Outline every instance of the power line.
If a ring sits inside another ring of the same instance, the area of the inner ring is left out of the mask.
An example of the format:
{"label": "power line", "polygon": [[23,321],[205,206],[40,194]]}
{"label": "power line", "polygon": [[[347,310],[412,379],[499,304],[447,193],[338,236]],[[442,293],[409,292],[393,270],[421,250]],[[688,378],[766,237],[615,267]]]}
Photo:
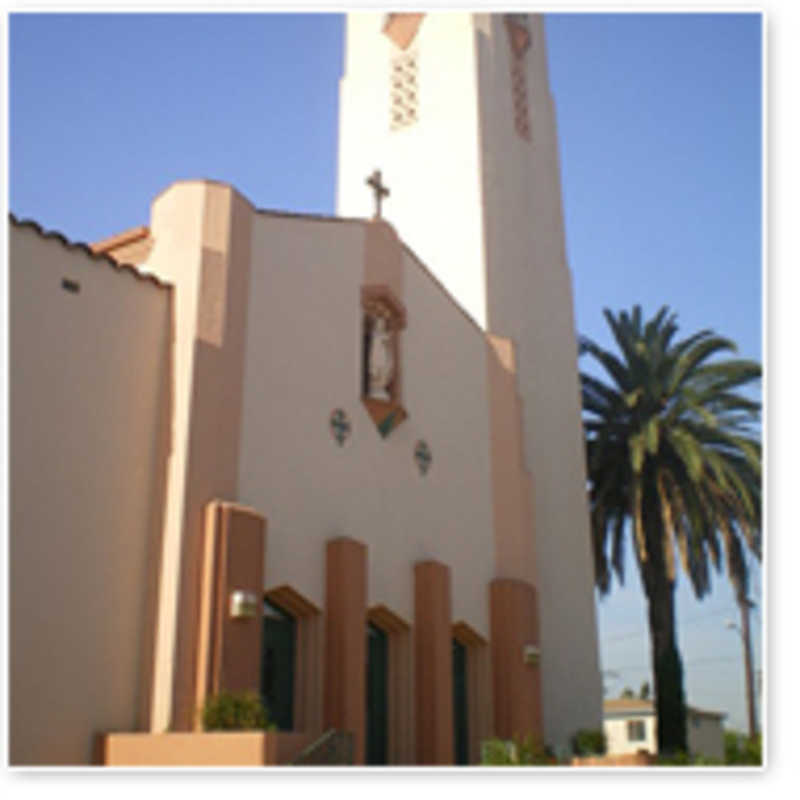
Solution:
{"label": "power line", "polygon": [[[684,662],[682,666],[686,667],[712,663],[739,661],[739,657],[712,657],[714,658],[697,659],[692,661]],[[650,665],[629,665],[627,666],[616,666],[608,672],[615,672],[627,670],[642,670],[651,671]]]}
{"label": "power line", "polygon": [[[676,627],[685,627],[715,616],[719,616],[723,614],[733,614],[735,609],[727,608],[722,609],[718,609],[714,611],[685,620],[679,620]],[[645,628],[611,637],[605,638],[602,640],[604,644],[615,642],[642,636],[649,635],[649,631]]]}

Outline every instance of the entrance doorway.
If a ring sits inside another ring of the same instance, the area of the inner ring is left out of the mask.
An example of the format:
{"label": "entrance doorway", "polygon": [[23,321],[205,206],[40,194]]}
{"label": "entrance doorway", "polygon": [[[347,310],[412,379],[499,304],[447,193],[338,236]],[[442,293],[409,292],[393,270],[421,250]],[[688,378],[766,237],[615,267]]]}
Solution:
{"label": "entrance doorway", "polygon": [[467,648],[455,638],[453,644],[453,711],[454,733],[454,760],[456,765],[469,765],[469,760],[468,718],[467,697],[467,673],[466,668]]}
{"label": "entrance doorway", "polygon": [[387,633],[369,622],[367,629],[366,702],[366,763],[370,765],[386,765],[388,761],[388,639]]}
{"label": "entrance doorway", "polygon": [[269,722],[275,724],[279,730],[289,731],[293,729],[293,708],[296,623],[294,617],[279,607],[265,600],[263,614],[262,658],[261,675],[261,690],[262,700],[267,708]]}

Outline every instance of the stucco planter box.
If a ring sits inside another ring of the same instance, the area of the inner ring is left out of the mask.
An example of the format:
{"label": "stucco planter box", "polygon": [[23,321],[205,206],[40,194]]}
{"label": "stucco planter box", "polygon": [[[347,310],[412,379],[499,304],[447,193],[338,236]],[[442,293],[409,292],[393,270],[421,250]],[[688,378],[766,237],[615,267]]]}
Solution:
{"label": "stucco planter box", "polygon": [[131,767],[252,767],[289,764],[315,737],[307,733],[231,731],[202,733],[196,732],[152,734],[148,733],[108,733],[99,735],[97,763],[104,766]]}
{"label": "stucco planter box", "polygon": [[638,752],[625,754],[600,756],[574,757],[571,762],[572,766],[607,767],[644,767],[652,765],[655,761],[655,756],[645,752]]}

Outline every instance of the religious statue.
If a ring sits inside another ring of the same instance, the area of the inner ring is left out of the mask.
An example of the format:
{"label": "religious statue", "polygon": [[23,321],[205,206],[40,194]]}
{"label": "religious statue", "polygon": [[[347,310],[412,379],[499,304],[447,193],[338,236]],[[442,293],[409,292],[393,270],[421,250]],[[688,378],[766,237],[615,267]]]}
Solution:
{"label": "religious statue", "polygon": [[369,382],[369,397],[387,402],[392,401],[388,389],[394,374],[394,359],[392,334],[387,328],[386,321],[382,316],[375,319],[370,341],[368,370]]}

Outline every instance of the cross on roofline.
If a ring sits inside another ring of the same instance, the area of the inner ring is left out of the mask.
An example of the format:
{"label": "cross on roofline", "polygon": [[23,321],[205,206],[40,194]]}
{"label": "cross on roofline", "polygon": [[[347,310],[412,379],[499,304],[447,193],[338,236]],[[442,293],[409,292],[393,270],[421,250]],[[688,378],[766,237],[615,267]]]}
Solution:
{"label": "cross on roofline", "polygon": [[381,217],[381,207],[383,197],[387,197],[390,193],[389,189],[382,184],[381,175],[381,171],[376,169],[369,178],[365,182],[372,188],[375,195],[376,210],[374,216],[377,219]]}

